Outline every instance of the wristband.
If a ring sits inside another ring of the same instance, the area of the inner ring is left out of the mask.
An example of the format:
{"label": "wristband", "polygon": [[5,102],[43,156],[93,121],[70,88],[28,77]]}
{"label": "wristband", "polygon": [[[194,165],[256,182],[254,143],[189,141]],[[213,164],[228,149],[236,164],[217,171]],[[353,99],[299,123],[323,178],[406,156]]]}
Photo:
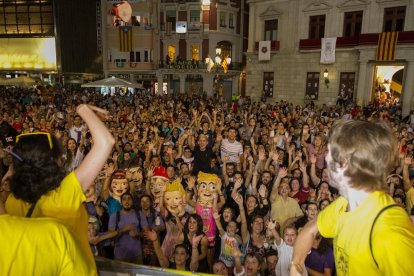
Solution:
{"label": "wristband", "polygon": [[302,274],[303,270],[301,265],[297,263],[296,264],[293,260],[291,263],[291,266],[294,266],[299,273]]}

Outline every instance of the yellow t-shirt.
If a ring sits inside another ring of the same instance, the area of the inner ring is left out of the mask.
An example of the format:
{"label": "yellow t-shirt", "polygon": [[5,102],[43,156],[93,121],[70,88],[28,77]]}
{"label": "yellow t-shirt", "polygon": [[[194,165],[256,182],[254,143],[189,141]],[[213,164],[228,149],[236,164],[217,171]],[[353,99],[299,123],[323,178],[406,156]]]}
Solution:
{"label": "yellow t-shirt", "polygon": [[408,212],[409,215],[411,212],[411,210],[414,205],[414,189],[412,186],[406,193],[406,208]]}
{"label": "yellow t-shirt", "polygon": [[85,254],[78,245],[68,230],[54,219],[48,218],[24,218],[7,215],[0,215],[0,257],[0,275],[66,275],[70,276],[75,275],[96,275],[96,270],[88,264]]}
{"label": "yellow t-shirt", "polygon": [[[67,227],[74,237],[80,244],[87,256],[90,266],[96,269],[94,258],[91,251],[87,235],[88,231],[88,216],[86,208],[82,203],[86,200],[86,198],[78,181],[74,172],[72,172],[65,177],[58,188],[42,196],[37,203],[32,214],[32,218],[39,217],[49,217],[58,219],[63,224]],[[8,214],[16,216],[25,217],[31,205],[29,203],[16,199],[11,193],[6,202],[6,210]]]}
{"label": "yellow t-shirt", "polygon": [[407,214],[404,210],[398,207],[393,207],[383,212],[376,221],[373,231],[372,240],[373,253],[380,269],[378,269],[372,257],[369,245],[369,236],[374,219],[382,208],[395,203],[391,197],[383,192],[375,191],[370,194],[354,211],[347,212],[348,201],[341,196],[319,214],[317,221],[318,229],[322,236],[329,238],[334,238],[334,251],[337,276],[346,275],[411,275],[414,270],[414,262],[411,260],[414,255],[414,228],[411,223]]}
{"label": "yellow t-shirt", "polygon": [[292,217],[296,217],[303,216],[303,213],[298,203],[295,199],[289,197],[285,201],[282,196],[278,195],[277,195],[275,199],[271,204],[271,218],[276,221],[283,227],[284,224],[287,219]]}

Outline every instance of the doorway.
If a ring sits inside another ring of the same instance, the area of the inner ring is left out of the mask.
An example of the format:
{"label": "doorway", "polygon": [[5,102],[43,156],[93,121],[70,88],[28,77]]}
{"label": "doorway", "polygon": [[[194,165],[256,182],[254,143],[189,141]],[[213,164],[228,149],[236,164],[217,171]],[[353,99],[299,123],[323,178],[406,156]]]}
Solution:
{"label": "doorway", "polygon": [[371,95],[371,99],[375,104],[377,106],[386,105],[390,105],[398,103],[401,103],[403,90],[403,86],[404,66],[400,65],[377,65],[374,69],[373,87]]}

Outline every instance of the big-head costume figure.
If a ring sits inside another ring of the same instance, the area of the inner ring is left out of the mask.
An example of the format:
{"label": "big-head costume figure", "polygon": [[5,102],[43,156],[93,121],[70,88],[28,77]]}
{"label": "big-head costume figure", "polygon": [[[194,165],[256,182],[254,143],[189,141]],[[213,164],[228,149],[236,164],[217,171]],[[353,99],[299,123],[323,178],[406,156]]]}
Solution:
{"label": "big-head costume figure", "polygon": [[213,215],[213,203],[215,194],[221,189],[221,182],[216,174],[211,174],[199,172],[197,177],[198,187],[197,191],[198,195],[196,204],[195,205],[196,214],[200,215],[203,221],[204,231],[208,240],[209,246],[215,246],[216,230],[216,226],[215,221]]}
{"label": "big-head costume figure", "polygon": [[168,177],[165,168],[161,166],[154,168],[154,170],[153,175],[151,179],[150,186],[150,192],[153,197],[154,204],[154,208],[156,208],[159,212],[159,206],[161,202],[161,199],[166,189],[166,185],[170,182],[168,182]]}

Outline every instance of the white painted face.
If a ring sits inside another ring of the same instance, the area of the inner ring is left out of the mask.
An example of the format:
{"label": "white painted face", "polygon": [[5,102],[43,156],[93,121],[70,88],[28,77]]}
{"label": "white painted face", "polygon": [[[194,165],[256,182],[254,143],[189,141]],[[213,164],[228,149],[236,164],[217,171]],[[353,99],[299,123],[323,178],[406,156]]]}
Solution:
{"label": "white painted face", "polygon": [[112,195],[115,198],[119,200],[120,200],[120,196],[124,193],[128,191],[128,183],[127,179],[113,179],[111,183]]}
{"label": "white painted face", "polygon": [[164,195],[164,205],[167,210],[173,215],[179,215],[183,213],[184,209],[184,200],[182,194],[178,191],[174,191],[170,192],[165,192]]}
{"label": "white painted face", "polygon": [[164,179],[157,177],[153,177],[151,180],[150,188],[151,194],[152,194],[154,199],[159,199],[164,192],[166,188],[166,182]]}

